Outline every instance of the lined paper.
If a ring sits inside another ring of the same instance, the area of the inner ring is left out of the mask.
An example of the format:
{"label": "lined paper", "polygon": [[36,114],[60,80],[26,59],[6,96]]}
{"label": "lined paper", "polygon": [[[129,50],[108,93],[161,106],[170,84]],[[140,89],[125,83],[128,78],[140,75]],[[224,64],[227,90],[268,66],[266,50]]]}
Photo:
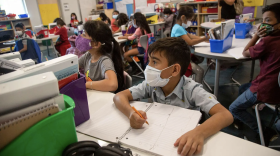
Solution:
{"label": "lined paper", "polygon": [[[98,138],[112,142],[117,142],[120,137],[123,136],[130,127],[130,124],[129,119],[116,108],[115,104],[109,104],[111,105],[106,105],[96,112],[93,114],[89,114],[92,116],[89,120],[82,124],[77,127],[76,126],[76,130],[82,133]],[[137,110],[140,110],[145,111],[150,105],[149,103],[139,102],[132,102],[130,106],[134,106]]]}
{"label": "lined paper", "polygon": [[232,48],[228,50],[228,54],[232,56],[237,59],[245,59],[249,57],[244,57],[242,53],[243,53],[244,47],[239,47],[241,48]]}
{"label": "lined paper", "polygon": [[185,133],[192,129],[196,127],[202,114],[198,111],[195,111],[173,106],[156,103],[154,103],[152,107],[147,111],[148,121],[150,125],[144,124],[141,129],[131,129],[129,132],[120,142],[127,145],[145,150],[156,154],[172,156],[177,156],[177,148],[174,147],[174,144],[177,139]]}

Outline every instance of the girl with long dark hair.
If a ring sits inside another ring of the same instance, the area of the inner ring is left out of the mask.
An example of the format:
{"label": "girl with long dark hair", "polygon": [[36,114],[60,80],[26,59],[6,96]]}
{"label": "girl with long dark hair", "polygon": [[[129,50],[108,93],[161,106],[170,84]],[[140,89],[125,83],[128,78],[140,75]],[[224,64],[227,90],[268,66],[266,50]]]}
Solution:
{"label": "girl with long dark hair", "polygon": [[110,29],[104,22],[100,21],[87,21],[84,25],[84,33],[77,37],[76,42],[76,47],[81,51],[89,51],[79,58],[79,68],[84,70],[87,80],[86,84],[86,88],[95,90],[104,91],[118,92],[124,90],[124,73],[122,63],[122,61],[119,44],[114,38]]}

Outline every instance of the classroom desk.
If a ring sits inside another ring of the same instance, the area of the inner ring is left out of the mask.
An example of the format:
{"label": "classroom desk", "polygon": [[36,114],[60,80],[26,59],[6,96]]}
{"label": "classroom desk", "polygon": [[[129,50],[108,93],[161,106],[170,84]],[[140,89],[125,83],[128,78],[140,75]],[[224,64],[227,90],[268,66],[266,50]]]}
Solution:
{"label": "classroom desk", "polygon": [[149,24],[147,25],[155,27],[154,28],[154,34],[156,31],[155,29],[157,24],[158,25],[161,27],[161,38],[163,38],[163,29],[165,22],[157,22],[159,23]]}
{"label": "classroom desk", "polygon": [[122,32],[118,32],[118,33],[113,34],[113,36],[122,36]]}
{"label": "classroom desk", "polygon": [[[56,51],[55,47],[52,40],[59,37],[59,35],[49,35],[49,36],[44,38],[38,39],[36,39],[36,37],[31,38],[34,39],[36,42],[41,41],[45,41],[50,40],[51,42],[51,44],[54,49],[55,54],[58,58],[58,55]],[[49,48],[47,43],[47,49],[49,57],[50,56],[49,52]]]}
{"label": "classroom desk", "polygon": [[12,52],[12,48],[14,44],[15,46],[15,41],[14,40],[12,41],[4,42],[3,45],[6,45],[10,46],[10,52]]}
{"label": "classroom desk", "polygon": [[122,36],[123,35],[119,36],[116,36],[114,37],[116,41],[120,44],[125,42],[129,40],[125,39],[119,39],[117,38]]}
{"label": "classroom desk", "polygon": [[[195,51],[194,54],[200,56],[207,58],[214,59],[216,60],[215,73],[214,92],[214,94],[217,98],[218,96],[219,79],[220,73],[220,61],[223,60],[234,60],[236,61],[237,59],[227,53],[227,51],[226,51],[222,53],[212,53],[210,50],[210,46],[204,46],[202,47],[195,47]],[[250,38],[242,39],[236,39],[234,35],[233,37],[232,49],[233,48],[245,47],[250,40]],[[254,60],[252,60],[252,64],[251,69],[251,80],[252,80],[254,73]],[[242,59],[238,60],[238,61],[242,62],[251,60],[250,58],[246,59]]]}
{"label": "classroom desk", "polygon": [[[271,156],[279,156],[280,152],[254,143],[222,132],[218,132],[218,133],[205,140],[205,144],[201,156],[266,156],[264,155]],[[89,107],[90,114],[94,114],[96,112],[104,105],[109,103],[113,103],[114,94],[109,92],[104,92],[91,90],[87,90],[87,95]],[[107,146],[108,142],[77,132],[78,141],[90,140],[98,142],[102,146]],[[132,151],[134,156],[138,155],[139,156],[147,156],[151,154],[138,150],[134,148],[130,148]],[[123,146],[126,147],[128,146]]]}

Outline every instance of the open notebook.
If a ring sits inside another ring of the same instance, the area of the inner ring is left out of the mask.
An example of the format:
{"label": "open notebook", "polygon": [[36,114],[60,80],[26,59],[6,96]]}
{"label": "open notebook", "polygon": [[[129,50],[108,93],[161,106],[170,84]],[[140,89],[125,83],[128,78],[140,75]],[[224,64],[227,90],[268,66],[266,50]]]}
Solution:
{"label": "open notebook", "polygon": [[177,149],[173,145],[180,136],[196,127],[201,117],[201,113],[198,111],[190,110],[174,106],[156,103],[132,102],[130,106],[134,106],[138,110],[144,110],[147,114],[149,125],[145,123],[141,129],[132,129],[130,126],[129,119],[124,115],[116,108],[114,104],[110,104],[103,107],[97,112],[95,114],[91,115],[91,119],[77,127],[76,126],[76,130],[82,133],[104,140],[112,142],[116,142],[155,154],[173,156],[177,155]]}

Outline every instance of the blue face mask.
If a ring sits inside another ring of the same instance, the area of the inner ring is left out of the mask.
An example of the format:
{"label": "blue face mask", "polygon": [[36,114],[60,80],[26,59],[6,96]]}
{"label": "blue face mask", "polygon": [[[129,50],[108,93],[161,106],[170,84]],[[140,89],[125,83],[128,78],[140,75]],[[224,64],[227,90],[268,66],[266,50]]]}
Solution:
{"label": "blue face mask", "polygon": [[116,19],[118,16],[119,15],[113,15],[113,19]]}
{"label": "blue face mask", "polygon": [[134,23],[133,21],[133,26],[134,28],[138,28],[138,26],[134,24]]}

